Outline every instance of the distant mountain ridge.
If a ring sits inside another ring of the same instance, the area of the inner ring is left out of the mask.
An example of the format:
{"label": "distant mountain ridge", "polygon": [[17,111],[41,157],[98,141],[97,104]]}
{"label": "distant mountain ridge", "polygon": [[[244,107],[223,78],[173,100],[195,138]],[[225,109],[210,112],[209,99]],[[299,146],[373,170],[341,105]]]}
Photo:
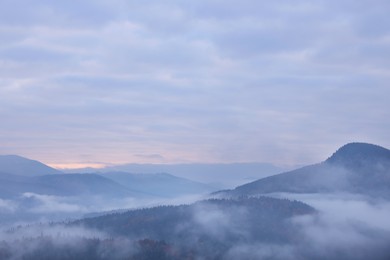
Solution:
{"label": "distant mountain ridge", "polygon": [[26,193],[31,193],[44,195],[65,196],[96,196],[96,195],[108,197],[140,197],[151,196],[144,193],[135,191],[123,186],[112,180],[96,174],[65,174],[38,161],[32,160],[16,155],[0,155],[0,198],[11,199],[17,198]]}
{"label": "distant mountain ridge", "polygon": [[163,197],[168,198],[192,195],[199,194],[206,194],[216,190],[218,190],[214,187],[198,182],[193,181],[183,178],[178,177],[170,174],[165,173],[145,174],[135,174],[124,172],[108,172],[106,173],[100,173],[99,175],[112,180],[124,186],[131,190],[136,190],[145,193],[151,194],[159,197]]}
{"label": "distant mountain ridge", "polygon": [[108,198],[169,198],[192,195],[207,194],[213,191],[217,190],[217,188],[197,182],[163,173],[151,174],[134,174],[123,172],[99,173],[69,173],[65,174],[42,163],[19,156],[15,155],[4,155],[0,157],[0,198],[7,199],[14,199],[19,197],[25,193],[31,193],[43,195],[64,196],[100,196]]}
{"label": "distant mountain ridge", "polygon": [[40,176],[52,174],[58,174],[62,172],[46,165],[38,161],[29,159],[16,155],[0,155],[0,172],[24,176],[29,176],[31,177],[36,176]]}
{"label": "distant mountain ridge", "polygon": [[18,198],[25,193],[31,193],[43,195],[60,196],[64,197],[73,196],[102,196],[108,198],[136,197],[138,198],[152,196],[145,193],[132,190],[109,179],[95,174],[58,174],[30,177],[20,176],[0,173],[0,199],[14,199]]}
{"label": "distant mountain ridge", "polygon": [[306,193],[335,192],[349,192],[382,197],[390,198],[390,150],[376,145],[364,143],[349,143],[340,148],[330,157],[324,162],[304,167],[291,171],[260,179],[250,183],[239,186],[233,190],[223,192],[219,193],[236,196],[272,193],[277,192]]}
{"label": "distant mountain ridge", "polygon": [[52,192],[53,195],[64,196],[72,196],[99,195],[108,198],[112,198],[135,197],[139,198],[151,196],[145,193],[130,189],[108,178],[95,174],[59,174],[57,175],[50,175],[34,177],[34,181],[40,184],[49,186],[54,188]]}
{"label": "distant mountain ridge", "polygon": [[128,164],[107,167],[98,169],[88,168],[81,169],[63,170],[66,172],[75,173],[82,173],[86,172],[90,173],[125,172],[136,174],[146,174],[167,173],[178,177],[183,178],[197,182],[205,183],[220,188],[230,188],[264,177],[276,174],[286,170],[268,163],[201,163],[179,164],[138,164],[132,163]]}

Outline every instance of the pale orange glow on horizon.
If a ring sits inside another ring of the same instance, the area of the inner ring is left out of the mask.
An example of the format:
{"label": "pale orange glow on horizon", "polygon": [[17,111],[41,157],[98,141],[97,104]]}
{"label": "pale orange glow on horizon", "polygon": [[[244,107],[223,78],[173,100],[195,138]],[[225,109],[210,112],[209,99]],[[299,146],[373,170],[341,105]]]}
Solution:
{"label": "pale orange glow on horizon", "polygon": [[60,170],[70,169],[89,168],[103,168],[108,165],[101,164],[89,163],[48,163],[47,165],[53,168]]}

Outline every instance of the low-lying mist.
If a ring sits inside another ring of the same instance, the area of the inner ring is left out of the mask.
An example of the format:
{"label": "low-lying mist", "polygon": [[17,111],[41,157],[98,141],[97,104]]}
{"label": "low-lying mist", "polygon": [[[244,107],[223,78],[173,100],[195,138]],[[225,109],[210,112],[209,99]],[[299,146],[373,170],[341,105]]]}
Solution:
{"label": "low-lying mist", "polygon": [[292,220],[300,229],[303,239],[295,249],[317,259],[388,259],[390,256],[390,222],[388,221],[390,214],[390,202],[379,198],[367,197],[359,194],[343,193],[327,193],[307,194],[285,193],[269,194],[274,197],[294,199],[305,202],[318,210],[318,214],[294,217]]}
{"label": "low-lying mist", "polygon": [[[315,212],[308,214],[299,214],[285,218],[279,222],[272,222],[276,225],[267,224],[257,231],[257,239],[253,232],[253,227],[259,227],[259,222],[270,223],[265,214],[253,215],[255,207],[245,206],[246,201],[239,201],[231,207],[221,207],[218,203],[197,203],[187,206],[190,210],[182,210],[181,206],[151,209],[153,214],[146,209],[132,213],[123,212],[110,214],[117,224],[121,234],[106,228],[106,216],[88,219],[77,223],[70,221],[59,224],[51,223],[20,226],[15,228],[5,228],[1,235],[1,250],[8,253],[9,257],[25,257],[42,256],[43,248],[48,248],[46,255],[51,256],[55,253],[69,251],[72,258],[91,256],[95,259],[208,259],[212,258],[217,259],[387,259],[390,255],[390,224],[387,219],[390,214],[390,202],[359,195],[343,193],[333,194],[298,194],[278,193],[271,196],[302,201],[315,208]],[[128,232],[121,227],[121,217],[126,221],[138,221],[138,226],[152,227],[153,231],[143,232]],[[272,234],[278,234],[279,224],[289,236],[282,235],[280,239],[271,239]],[[266,238],[260,237],[265,227],[271,227],[272,232],[267,234]],[[265,212],[269,212],[276,204],[269,204],[273,206],[256,207]],[[159,218],[169,231],[164,231],[157,221]],[[274,211],[269,217],[277,220],[277,215]],[[141,214],[135,220],[132,214]],[[57,259],[70,259],[62,255]]]}
{"label": "low-lying mist", "polygon": [[0,199],[0,227],[7,227],[22,224],[30,224],[38,222],[42,223],[80,218],[87,216],[96,216],[114,212],[140,208],[147,208],[162,205],[176,205],[192,203],[205,197],[203,194],[182,196],[173,198],[136,198],[132,197],[114,198],[105,198],[102,196],[59,196],[31,193],[24,193],[16,199]]}

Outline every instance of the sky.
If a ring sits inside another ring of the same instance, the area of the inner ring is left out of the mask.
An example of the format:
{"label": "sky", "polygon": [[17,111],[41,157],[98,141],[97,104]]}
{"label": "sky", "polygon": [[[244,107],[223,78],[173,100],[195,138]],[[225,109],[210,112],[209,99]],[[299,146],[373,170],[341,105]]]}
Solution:
{"label": "sky", "polygon": [[373,143],[390,148],[390,116],[390,2],[386,0],[306,0],[286,1],[232,0],[163,1],[109,0],[59,1],[39,0],[0,0],[0,154],[16,154],[41,161],[56,167],[101,166],[122,163],[192,163],[267,162],[279,165],[303,165],[323,161],[342,145],[354,141]]}

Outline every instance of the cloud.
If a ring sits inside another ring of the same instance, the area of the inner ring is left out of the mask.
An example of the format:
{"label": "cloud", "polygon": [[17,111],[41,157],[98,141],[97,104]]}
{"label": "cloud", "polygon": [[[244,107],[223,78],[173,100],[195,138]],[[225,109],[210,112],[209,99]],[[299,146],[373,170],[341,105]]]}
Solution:
{"label": "cloud", "polygon": [[140,160],[133,154],[161,154],[167,162],[200,161],[218,162],[245,161],[266,161],[282,164],[303,164],[317,162],[344,143],[359,140],[390,146],[387,139],[389,110],[388,103],[389,47],[388,12],[390,5],[386,2],[319,1],[315,3],[303,0],[293,4],[287,1],[270,2],[249,0],[240,2],[228,1],[198,1],[194,4],[175,1],[139,3],[120,0],[112,1],[85,1],[78,3],[41,1],[3,1],[0,5],[0,77],[0,115],[3,121],[0,153],[14,153],[21,154],[51,163],[68,163],[61,160],[78,161],[78,154],[94,154],[93,161],[109,161],[120,163]]}
{"label": "cloud", "polygon": [[164,162],[165,159],[164,156],[163,156],[159,154],[135,154],[134,156],[139,158],[144,161],[147,161],[155,163],[158,162]]}
{"label": "cloud", "polygon": [[[387,259],[390,254],[388,247],[390,239],[390,228],[387,218],[390,212],[389,202],[365,197],[360,195],[343,193],[335,194],[285,194],[273,194],[278,197],[302,200],[319,211],[315,214],[296,216],[286,222],[293,225],[294,239],[286,243],[263,243],[249,239],[244,242],[231,245],[223,257],[227,259],[260,259],[264,258],[281,259],[331,259],[335,258],[352,259],[365,259],[369,257],[376,259]],[[243,231],[244,222],[240,218],[232,220],[227,217],[227,213],[222,214],[210,208],[205,211],[198,210],[195,215],[203,216],[203,221],[210,224],[206,229],[214,232],[212,228],[219,230],[219,236],[223,242],[225,232]],[[219,222],[213,222],[213,217],[219,213]],[[245,237],[245,233],[240,234]]]}
{"label": "cloud", "polygon": [[300,216],[293,219],[293,223],[297,224],[302,236],[301,240],[294,246],[295,255],[310,258],[326,257],[325,258],[341,257],[347,259],[364,259],[370,256],[376,259],[386,259],[390,254],[388,247],[390,239],[390,225],[388,224],[387,217],[390,212],[390,205],[388,201],[376,200],[359,195],[338,193],[340,194],[283,194],[282,196],[301,200],[316,208],[320,213],[312,216]]}
{"label": "cloud", "polygon": [[[388,220],[390,205],[388,201],[376,200],[353,194],[278,194],[279,196],[302,200],[319,210],[316,214],[300,216],[283,220],[293,234],[290,239],[280,241],[269,238],[268,242],[256,241],[246,221],[257,221],[248,217],[251,213],[243,205],[231,207],[228,212],[211,203],[196,204],[189,216],[190,227],[185,221],[172,230],[173,237],[169,239],[169,244],[179,250],[190,250],[201,255],[222,257],[226,259],[237,259],[237,257],[245,259],[271,258],[276,259],[327,259],[331,258],[356,259],[366,259],[370,257],[377,259],[387,259],[390,254],[388,247],[390,239],[390,227]],[[70,225],[65,226],[57,224],[41,224],[9,229],[5,232],[0,232],[0,240],[7,241],[0,246],[11,245],[24,239],[28,242],[23,249],[12,247],[13,252],[33,252],[42,248],[48,248],[45,243],[49,241],[50,249],[60,253],[65,246],[74,253],[87,248],[88,239],[105,241],[90,250],[95,253],[110,254],[111,250],[117,250],[119,254],[129,255],[136,252],[134,245],[135,240],[145,238],[131,237],[134,241],[94,230]],[[24,194],[27,198],[35,197],[49,205],[53,199],[49,196],[30,194]],[[145,203],[141,201],[121,201],[120,204],[125,205],[137,203],[145,207]],[[68,208],[56,203],[56,207],[66,213]],[[211,244],[201,242],[205,237],[210,239]],[[198,243],[198,248],[191,248]],[[155,205],[162,205],[161,201]],[[278,229],[270,227],[273,231]],[[258,221],[266,221],[267,218]],[[272,218],[278,216],[268,216]]]}
{"label": "cloud", "polygon": [[0,233],[1,244],[0,248],[3,257],[14,259],[26,258],[35,259],[41,258],[44,256],[54,257],[65,256],[69,256],[78,258],[87,256],[102,259],[123,259],[132,256],[139,251],[134,242],[124,238],[112,239],[106,234],[92,229],[88,229],[81,227],[71,227],[58,224],[54,225],[41,225],[32,225],[15,228]]}
{"label": "cloud", "polygon": [[26,199],[27,199],[29,204],[32,203],[34,206],[30,210],[35,213],[50,213],[67,212],[71,212],[76,213],[85,212],[86,209],[76,204],[71,204],[65,201],[67,199],[59,197],[50,195],[45,195],[30,193],[25,193],[21,196]]}
{"label": "cloud", "polygon": [[39,0],[37,1],[6,1],[2,2],[1,21],[3,25],[18,26],[29,26],[50,24],[53,26],[79,26],[83,27],[92,26],[96,27],[96,24],[101,24],[113,18],[103,1],[95,2],[89,1],[85,1],[76,5],[65,2],[59,2],[55,3],[45,0]]}
{"label": "cloud", "polygon": [[82,218],[85,216],[94,216],[112,213],[118,211],[123,211],[133,209],[154,207],[162,205],[180,205],[193,203],[198,200],[204,198],[204,194],[198,194],[182,196],[178,196],[173,198],[142,198],[126,197],[113,199],[102,196],[58,196],[26,192],[19,197],[13,200],[0,199],[0,228],[7,228],[11,226],[22,225],[30,225],[38,222],[45,223],[57,221],[61,221],[78,218]]}
{"label": "cloud", "polygon": [[17,206],[16,206],[14,202],[10,200],[0,199],[0,212],[5,213],[13,212],[15,211]]}
{"label": "cloud", "polygon": [[387,201],[378,199],[376,200],[364,197],[364,196],[352,194],[344,194],[306,194],[298,195],[286,194],[290,197],[301,200],[313,206],[323,212],[323,216],[330,223],[339,224],[351,222],[354,223],[361,223],[368,226],[369,228],[390,231],[390,224],[386,221],[386,217],[390,212],[390,203]]}
{"label": "cloud", "polygon": [[226,259],[236,259],[240,258],[249,259],[289,259],[287,260],[297,259],[294,250],[293,246],[270,244],[254,243],[252,244],[245,244],[236,246],[231,248],[224,257]]}
{"label": "cloud", "polygon": [[[60,225],[61,224],[55,225],[49,225],[39,224],[34,225],[24,226],[23,228],[11,229],[4,232],[4,231],[0,233],[0,239],[10,241],[23,238],[23,237],[28,238],[26,237],[35,238],[45,236],[54,237],[59,236],[66,240],[71,237],[100,238],[107,238],[107,234],[96,230],[83,228],[84,227],[72,227]],[[61,242],[60,240],[57,242]]]}
{"label": "cloud", "polygon": [[[216,206],[211,204],[210,205],[204,204],[206,205],[197,205],[193,211],[193,215],[194,223],[198,225],[200,234],[206,232],[210,236],[220,241],[224,241],[227,237],[227,233],[231,232],[235,232],[235,226],[232,218],[229,212],[225,212]],[[234,213],[241,214],[245,215],[245,209],[237,207],[237,211]]]}

